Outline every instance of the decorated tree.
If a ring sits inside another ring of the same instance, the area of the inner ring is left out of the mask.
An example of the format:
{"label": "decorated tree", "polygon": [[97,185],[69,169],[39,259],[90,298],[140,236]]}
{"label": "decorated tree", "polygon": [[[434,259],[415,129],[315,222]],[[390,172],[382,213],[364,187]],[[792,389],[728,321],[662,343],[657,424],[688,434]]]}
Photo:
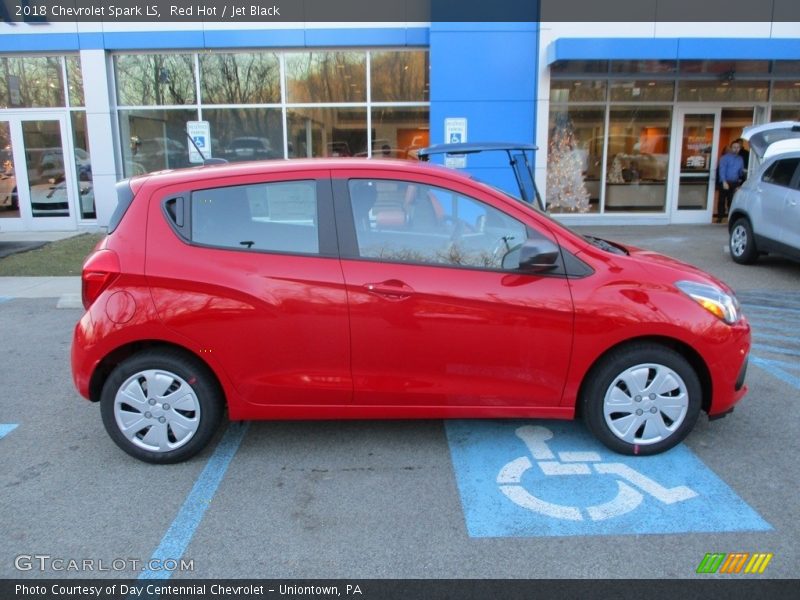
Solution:
{"label": "decorated tree", "polygon": [[586,189],[583,174],[583,160],[580,152],[576,150],[577,144],[572,123],[567,114],[558,113],[555,118],[555,125],[550,133],[548,152],[546,202],[549,209],[561,212],[587,212],[589,208],[589,201],[590,195]]}

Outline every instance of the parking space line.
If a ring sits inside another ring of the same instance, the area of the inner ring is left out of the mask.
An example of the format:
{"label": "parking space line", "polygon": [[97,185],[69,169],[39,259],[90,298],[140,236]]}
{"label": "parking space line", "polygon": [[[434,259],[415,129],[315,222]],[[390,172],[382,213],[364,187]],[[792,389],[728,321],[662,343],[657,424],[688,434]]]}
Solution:
{"label": "parking space line", "polygon": [[[151,557],[150,561],[160,561],[163,565],[165,560],[180,560],[189,544],[230,464],[237,451],[249,425],[248,423],[230,423],[227,430],[193,486],[180,510]],[[140,574],[139,579],[170,579],[172,572],[165,570],[154,571],[147,568]]]}
{"label": "parking space line", "polygon": [[751,362],[769,373],[778,379],[800,390],[800,379],[783,369],[784,367],[789,368],[797,367],[794,363],[789,363],[782,361],[767,359],[756,356],[751,356]]}
{"label": "parking space line", "polygon": [[0,440],[12,431],[17,427],[17,424],[0,424]]}

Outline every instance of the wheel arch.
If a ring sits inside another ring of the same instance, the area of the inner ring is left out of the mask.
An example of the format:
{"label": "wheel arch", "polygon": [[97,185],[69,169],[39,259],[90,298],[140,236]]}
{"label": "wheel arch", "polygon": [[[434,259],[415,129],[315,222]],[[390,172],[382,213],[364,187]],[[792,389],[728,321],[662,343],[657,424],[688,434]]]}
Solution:
{"label": "wheel arch", "polygon": [[734,224],[741,218],[745,219],[748,223],[752,230],[752,221],[749,214],[745,211],[741,209],[737,209],[731,213],[728,218],[728,230],[729,234],[732,232]]}
{"label": "wheel arch", "polygon": [[709,369],[705,361],[696,350],[686,343],[677,339],[664,336],[651,335],[633,338],[620,342],[608,348],[597,357],[583,375],[575,402],[575,418],[581,418],[583,410],[581,401],[585,389],[593,374],[600,364],[609,354],[631,346],[653,344],[668,348],[678,353],[692,366],[700,381],[702,392],[701,407],[706,413],[710,409],[713,392],[713,387]]}
{"label": "wheel arch", "polygon": [[173,351],[183,355],[201,364],[218,387],[226,407],[228,402],[227,391],[214,370],[204,358],[181,345],[161,340],[140,340],[120,346],[108,354],[100,361],[92,374],[89,385],[89,401],[98,402],[104,385],[110,374],[119,363],[133,355],[145,350],[161,349]]}

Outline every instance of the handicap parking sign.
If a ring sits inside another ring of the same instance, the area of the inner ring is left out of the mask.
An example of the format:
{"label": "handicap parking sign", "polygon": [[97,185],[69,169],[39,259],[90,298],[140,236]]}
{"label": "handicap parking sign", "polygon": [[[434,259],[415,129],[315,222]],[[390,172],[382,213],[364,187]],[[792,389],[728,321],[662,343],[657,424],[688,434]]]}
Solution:
{"label": "handicap parking sign", "polygon": [[552,536],[770,530],[771,526],[743,501],[683,444],[663,454],[645,457],[634,457],[619,455],[603,447],[577,422],[469,421],[447,421],[446,430],[469,535],[473,537]]}

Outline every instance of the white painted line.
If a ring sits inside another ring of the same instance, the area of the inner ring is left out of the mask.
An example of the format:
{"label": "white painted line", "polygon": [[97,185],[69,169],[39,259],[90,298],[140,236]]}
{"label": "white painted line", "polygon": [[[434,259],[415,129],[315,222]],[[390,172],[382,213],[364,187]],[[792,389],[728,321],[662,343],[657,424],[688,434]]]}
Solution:
{"label": "white painted line", "polygon": [[670,504],[696,497],[698,494],[693,490],[686,486],[677,486],[673,488],[666,488],[644,475],[622,463],[612,463],[608,464],[598,464],[594,465],[598,473],[615,474],[620,476],[632,483],[645,492],[651,495],[665,504]]}
{"label": "white painted line", "polygon": [[619,492],[613,500],[600,505],[588,507],[587,511],[591,519],[595,521],[604,520],[625,514],[635,509],[641,504],[643,497],[640,493],[621,481],[617,481]]}
{"label": "white painted line", "polygon": [[67,293],[69,294],[62,294],[59,299],[56,305],[56,308],[61,309],[77,309],[83,308],[81,294]]}
{"label": "white painted line", "polygon": [[577,452],[566,451],[562,452],[559,452],[559,459],[564,462],[598,462],[602,460],[599,454],[595,452]]}
{"label": "white painted line", "polygon": [[513,502],[527,509],[555,518],[576,521],[582,521],[583,517],[579,508],[554,504],[539,499],[533,496],[522,487],[514,485],[503,485],[499,488]]}
{"label": "white painted line", "polygon": [[532,455],[535,460],[554,460],[555,456],[545,442],[553,437],[552,432],[545,427],[537,426],[524,426],[517,429],[515,433],[527,446]]}
{"label": "white painted line", "polygon": [[591,475],[591,470],[587,464],[564,464],[557,462],[544,461],[537,463],[545,475]]}
{"label": "white painted line", "polygon": [[518,484],[521,480],[522,475],[532,466],[530,460],[526,457],[520,457],[506,464],[498,475],[496,480],[498,484]]}

